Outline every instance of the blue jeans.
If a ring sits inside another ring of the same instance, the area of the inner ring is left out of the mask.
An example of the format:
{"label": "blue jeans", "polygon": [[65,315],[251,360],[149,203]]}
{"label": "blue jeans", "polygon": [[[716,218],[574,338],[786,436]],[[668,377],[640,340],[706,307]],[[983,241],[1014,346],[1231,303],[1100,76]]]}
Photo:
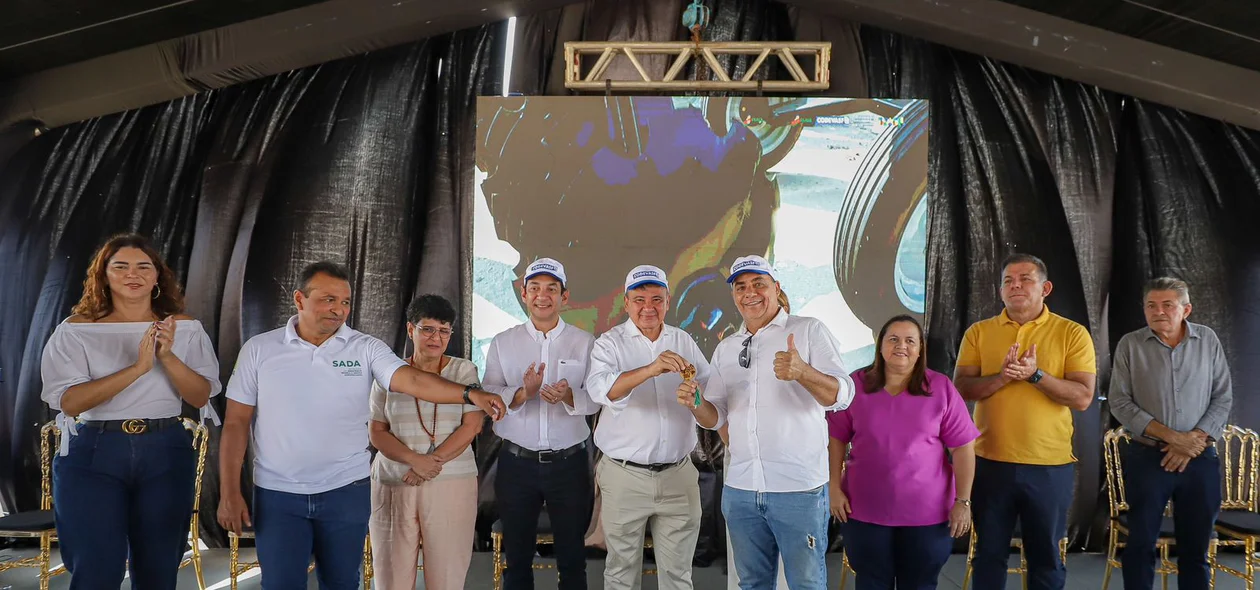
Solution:
{"label": "blue jeans", "polygon": [[62,557],[71,576],[70,589],[120,588],[129,563],[132,589],[174,589],[187,543],[194,499],[196,460],[190,433],[180,425],[133,435],[81,425],[69,445],[69,454],[53,459],[54,512]]}
{"label": "blue jeans", "polygon": [[1207,590],[1211,574],[1207,558],[1214,523],[1218,515],[1222,499],[1220,462],[1214,447],[1209,446],[1202,454],[1189,462],[1184,472],[1167,472],[1160,464],[1165,454],[1158,449],[1134,442],[1129,444],[1123,454],[1124,483],[1126,496],[1129,505],[1128,520],[1129,535],[1121,559],[1125,589],[1150,589],[1154,583],[1155,550],[1165,506],[1170,498],[1175,502],[1173,519],[1178,565],[1177,586],[1184,590]]}
{"label": "blue jeans", "polygon": [[826,590],[827,581],[825,559],[829,513],[829,496],[827,485],[802,492],[754,492],[724,486],[721,503],[723,514],[727,522],[740,589],[745,590],[773,590],[776,584],[779,556],[783,560],[787,585],[794,590]]}
{"label": "blue jeans", "polygon": [[884,526],[850,519],[842,527],[845,551],[855,572],[855,588],[860,590],[936,590],[940,572],[951,554],[953,543],[948,523],[924,526]]}
{"label": "blue jeans", "polygon": [[978,589],[1005,588],[1011,540],[1017,519],[1020,525],[1028,571],[1028,590],[1062,590],[1066,581],[1066,570],[1059,553],[1059,542],[1066,532],[1066,519],[1074,488],[1074,465],[1043,466],[999,462],[977,457],[973,493],[973,516],[976,539],[973,561],[974,587]]}
{"label": "blue jeans", "polygon": [[317,494],[296,494],[256,488],[254,495],[254,519],[257,553],[261,568],[262,588],[269,590],[284,590],[307,587],[308,568],[312,555],[315,559],[317,576],[322,590],[357,590],[371,509],[370,478],[364,478],[343,487]]}

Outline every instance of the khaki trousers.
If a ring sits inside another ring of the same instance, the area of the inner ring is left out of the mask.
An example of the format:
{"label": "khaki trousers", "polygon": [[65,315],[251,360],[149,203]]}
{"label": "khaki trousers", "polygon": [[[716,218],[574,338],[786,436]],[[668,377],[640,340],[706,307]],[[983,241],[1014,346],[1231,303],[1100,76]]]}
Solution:
{"label": "khaki trousers", "polygon": [[428,590],[463,590],[472,555],[477,503],[477,478],[471,476],[451,479],[437,479],[418,486],[403,485],[385,485],[372,480],[372,512],[369,527],[373,556],[374,588],[378,590],[412,590],[416,588],[418,557],[423,549],[424,587]]}
{"label": "khaki trousers", "polygon": [[608,551],[605,569],[605,590],[637,590],[641,587],[643,552],[645,529],[650,526],[658,574],[658,587],[662,590],[690,590],[692,586],[692,563],[698,538],[701,512],[697,470],[690,460],[683,461],[677,466],[658,472],[621,464],[606,456],[597,464],[597,475],[602,501],[600,516]]}

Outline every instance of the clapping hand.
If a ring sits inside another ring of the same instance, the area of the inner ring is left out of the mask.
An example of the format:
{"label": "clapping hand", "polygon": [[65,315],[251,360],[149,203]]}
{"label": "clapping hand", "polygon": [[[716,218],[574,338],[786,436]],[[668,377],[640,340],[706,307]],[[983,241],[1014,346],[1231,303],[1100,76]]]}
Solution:
{"label": "clapping hand", "polygon": [[552,385],[543,386],[540,391],[542,399],[548,403],[553,404],[562,402],[572,407],[573,403],[573,392],[566,379],[563,379]]}
{"label": "clapping hand", "polygon": [[138,358],[134,365],[142,374],[147,373],[151,370],[154,364],[157,334],[157,323],[153,323],[143,335],[139,345]]}
{"label": "clapping hand", "polygon": [[545,371],[546,363],[539,364],[531,364],[524,373],[523,380],[523,386],[525,390],[525,396],[526,400],[532,399],[538,395],[543,385],[543,375]]}
{"label": "clapping hand", "polygon": [[170,359],[173,355],[173,346],[176,327],[176,321],[174,316],[169,316],[164,320],[159,321],[154,324],[156,331],[156,356],[160,359]]}
{"label": "clapping hand", "polygon": [[1037,345],[1033,344],[1022,356],[1015,358],[1014,355],[1018,350],[1018,344],[1012,345],[1012,351],[1008,355],[1003,370],[1003,375],[1011,381],[1025,381],[1034,375],[1038,369],[1036,353]]}

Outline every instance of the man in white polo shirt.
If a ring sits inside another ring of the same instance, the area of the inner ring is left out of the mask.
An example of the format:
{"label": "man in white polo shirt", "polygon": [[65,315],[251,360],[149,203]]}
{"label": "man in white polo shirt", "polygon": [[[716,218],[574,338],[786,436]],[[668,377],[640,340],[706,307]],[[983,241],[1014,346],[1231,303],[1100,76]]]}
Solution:
{"label": "man in white polo shirt", "polygon": [[827,581],[825,559],[829,513],[828,429],[824,412],[845,409],[854,397],[854,385],[842,366],[838,343],[818,319],[790,315],[774,269],[761,256],[745,256],[733,262],[728,280],[744,324],[741,330],[722,339],[713,353],[710,379],[697,406],[696,385],[686,381],[679,387],[678,402],[691,409],[699,426],[715,430],[728,423],[730,463],[722,496],[722,507],[728,526],[741,589],[774,589],[778,560],[781,555],[788,585],[792,590],[825,590]]}
{"label": "man in white polo shirt", "polygon": [[709,365],[693,338],[683,330],[663,323],[671,301],[667,277],[662,269],[647,265],[634,268],[626,277],[624,301],[629,320],[599,336],[592,353],[587,388],[593,399],[606,407],[595,431],[595,443],[605,455],[596,467],[602,501],[601,516],[608,552],[605,568],[605,589],[627,590],[640,588],[645,527],[650,524],[660,589],[692,589],[692,565],[701,517],[698,471],[689,458],[698,441],[694,416],[674,402],[684,376],[702,385],[709,379]]}
{"label": "man in white polo shirt", "polygon": [[498,420],[507,411],[499,396],[412,368],[380,340],[345,326],[351,295],[348,271],[332,262],[318,262],[303,270],[294,298],[298,312],[284,327],[254,336],[243,345],[227,389],[228,405],[220,443],[221,495],[218,516],[223,528],[239,533],[252,522],[239,484],[247,440],[254,450],[254,527],[264,589],[306,588],[308,565],[313,555],[322,589],[342,590],[358,589],[361,559],[370,513],[369,398],[373,380],[392,390],[436,403],[472,403]]}
{"label": "man in white polo shirt", "polygon": [[506,568],[503,579],[504,590],[529,590],[533,588],[533,562],[540,511],[545,502],[553,534],[560,590],[584,590],[587,586],[584,536],[590,521],[592,495],[587,442],[590,431],[585,417],[599,410],[585,390],[586,367],[594,340],[592,335],[561,320],[560,309],[568,301],[567,278],[561,263],[545,257],[528,265],[520,294],[529,320],[495,336],[486,353],[485,389],[499,394],[508,405],[508,414],[493,427],[503,441],[495,478],[496,503],[501,521]]}

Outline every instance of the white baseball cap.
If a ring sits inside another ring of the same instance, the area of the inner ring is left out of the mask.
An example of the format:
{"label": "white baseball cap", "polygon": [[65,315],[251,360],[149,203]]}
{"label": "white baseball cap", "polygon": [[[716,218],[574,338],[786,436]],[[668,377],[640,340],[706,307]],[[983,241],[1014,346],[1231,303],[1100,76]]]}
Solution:
{"label": "white baseball cap", "polygon": [[727,282],[729,284],[734,282],[739,274],[750,272],[769,276],[773,280],[778,281],[775,270],[763,257],[754,255],[737,258],[730,267],[730,272]]}
{"label": "white baseball cap", "polygon": [[523,278],[523,282],[543,273],[559,280],[562,286],[567,286],[567,280],[563,265],[554,259],[548,258],[540,258],[529,265]]}
{"label": "white baseball cap", "polygon": [[640,265],[631,270],[626,277],[625,286],[625,290],[629,291],[645,285],[652,284],[658,285],[668,289],[669,287],[665,272],[657,267],[649,265]]}

